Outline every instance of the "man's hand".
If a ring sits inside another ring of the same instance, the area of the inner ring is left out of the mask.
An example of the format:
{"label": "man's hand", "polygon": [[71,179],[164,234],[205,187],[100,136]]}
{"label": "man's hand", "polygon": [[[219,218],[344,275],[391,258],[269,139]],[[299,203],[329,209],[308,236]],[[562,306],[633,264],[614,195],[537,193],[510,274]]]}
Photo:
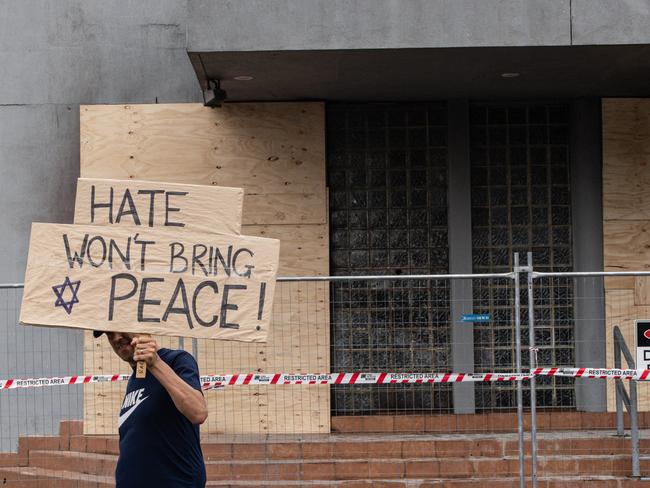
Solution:
{"label": "man's hand", "polygon": [[148,367],[152,367],[155,365],[159,358],[157,351],[158,347],[156,341],[150,336],[133,337],[131,344],[134,349],[133,360],[136,361],[145,361]]}

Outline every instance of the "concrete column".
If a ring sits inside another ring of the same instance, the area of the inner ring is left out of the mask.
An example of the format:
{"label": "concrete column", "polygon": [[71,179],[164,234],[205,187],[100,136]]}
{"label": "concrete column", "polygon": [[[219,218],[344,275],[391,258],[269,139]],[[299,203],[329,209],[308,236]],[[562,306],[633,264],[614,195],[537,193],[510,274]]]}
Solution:
{"label": "concrete column", "polygon": [[[602,187],[601,98],[586,98],[573,101],[571,107],[571,186],[574,271],[598,271],[604,269],[603,244]],[[575,282],[575,336],[575,351],[576,367],[604,367],[606,359],[606,336],[603,280],[599,278],[578,278]],[[606,411],[606,387],[605,380],[576,379],[576,408],[581,411]]]}
{"label": "concrete column", "polygon": [[[449,240],[449,273],[472,273],[471,208],[471,187],[470,172],[468,104],[467,100],[449,100],[448,105],[448,218]],[[474,351],[473,328],[470,324],[461,322],[461,314],[472,313],[472,284],[470,280],[454,280],[451,284],[451,302],[450,309],[452,325],[451,333],[452,343],[452,371],[467,373],[474,372]],[[453,383],[454,413],[475,413],[474,383]]]}

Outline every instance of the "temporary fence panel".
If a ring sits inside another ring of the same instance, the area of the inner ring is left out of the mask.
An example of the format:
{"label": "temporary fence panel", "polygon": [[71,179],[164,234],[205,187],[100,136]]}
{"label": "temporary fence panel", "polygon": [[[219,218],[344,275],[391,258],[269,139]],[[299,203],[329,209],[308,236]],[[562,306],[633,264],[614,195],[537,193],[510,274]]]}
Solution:
{"label": "temporary fence panel", "polygon": [[[280,275],[329,275],[329,253],[325,156],[324,103],[319,102],[289,102],[285,103],[230,103],[217,111],[199,104],[170,104],[82,106],[80,110],[81,177],[166,181],[244,188],[243,234],[281,239]],[[309,357],[309,366],[328,372],[329,354],[308,355],[304,336],[307,332],[318,346],[328,348],[328,288],[293,285],[278,290],[274,306],[273,327],[275,333],[266,345],[197,341],[197,358],[201,370],[217,373],[277,371],[281,367],[299,369],[305,366],[304,358]],[[286,390],[245,386],[240,389],[224,391],[219,398],[209,397],[210,420],[204,430],[208,432],[329,432],[329,395],[324,388],[305,389],[287,396]],[[87,393],[95,396],[87,399],[85,433],[114,433],[117,408],[121,395],[119,386],[99,385]],[[88,334],[85,341],[85,371],[113,360],[117,371],[123,371],[105,341],[95,341]],[[190,348],[190,341],[184,341],[185,348]]]}
{"label": "temporary fence panel", "polygon": [[[408,373],[412,372],[451,372],[451,301],[449,280],[421,279],[376,279],[332,282],[332,371]],[[449,413],[453,408],[451,385],[411,385],[334,386],[332,390],[332,412],[333,416],[417,413]]]}
{"label": "temporary fence panel", "polygon": [[[21,327],[17,325],[22,297],[22,287],[18,288],[0,288],[0,379],[74,375],[82,371],[82,335],[81,331]],[[17,446],[17,440],[20,435],[36,435],[57,434],[61,420],[82,418],[83,398],[83,389],[78,387],[74,388],[31,388],[22,390],[6,390],[0,392],[0,452],[14,451]]]}
{"label": "temporary fence panel", "polygon": [[[486,444],[476,460],[443,460],[475,474],[483,466],[507,461],[503,479],[518,478],[517,384],[522,384],[526,403],[531,374],[536,377],[538,415],[537,472],[540,479],[575,476],[624,476],[630,473],[629,442],[607,441],[593,429],[610,425],[614,413],[582,414],[579,410],[605,410],[605,402],[585,408],[579,403],[590,396],[575,390],[576,380],[589,385],[619,377],[648,381],[649,372],[604,369],[598,366],[613,367],[613,360],[591,364],[583,352],[605,347],[602,340],[584,332],[594,327],[608,327],[600,336],[609,338],[613,325],[627,326],[621,318],[633,319],[629,301],[611,300],[618,295],[602,295],[603,277],[576,274],[536,275],[533,288],[534,346],[528,342],[528,297],[524,272],[519,273],[522,283],[518,308],[514,299],[514,275],[420,276],[361,276],[280,280],[277,289],[271,340],[265,346],[233,348],[230,343],[168,339],[167,347],[183,347],[198,357],[211,416],[202,428],[205,443],[265,446],[257,462],[266,463],[259,479],[278,480],[268,466],[275,466],[274,449],[298,439],[316,443],[308,434],[322,429],[357,438],[331,438],[330,442],[356,443],[345,456],[371,456],[370,447],[360,448],[364,442],[379,442],[378,438],[359,441],[359,432],[395,433],[382,441],[388,450],[392,442],[424,442],[437,453],[419,461],[426,472],[434,463],[443,479],[442,458],[456,452],[444,435],[486,433]],[[1,382],[2,420],[13,427],[2,431],[3,451],[15,450],[17,435],[52,433],[59,419],[81,418],[81,391],[92,391],[93,404],[85,407],[101,413],[85,422],[104,422],[108,433],[115,433],[112,408],[119,402],[126,382],[117,374],[131,371],[116,355],[85,351],[88,363],[97,362],[85,372],[108,377],[71,378],[82,344],[55,338],[49,329],[29,329],[16,326],[20,290],[4,290],[3,326],[9,336],[36,331],[4,348],[8,366],[1,380],[14,376],[13,383]],[[453,415],[460,394],[452,388],[457,383],[471,384],[477,415]],[[468,349],[474,357],[473,371],[455,369],[453,353]],[[516,314],[520,313],[522,373],[516,374],[516,332],[513,325]],[[474,331],[472,343],[453,343],[457,327],[471,327]],[[65,376],[59,380],[26,384],[17,378]],[[40,367],[25,368],[19,358],[39,356]],[[487,448],[497,442],[499,459],[483,460]],[[372,469],[355,465],[357,477],[375,478]],[[405,460],[391,460],[403,467],[398,477],[409,478]],[[531,372],[527,357],[531,345],[537,358]],[[570,430],[559,437],[546,431],[550,428]],[[416,441],[397,434],[405,432],[421,434]],[[649,426],[650,416],[640,414],[640,425]],[[225,462],[207,450],[209,462]],[[275,431],[299,436],[268,437]],[[650,448],[642,435],[641,455]],[[35,450],[33,460],[51,455]],[[245,436],[222,436],[231,429]],[[40,406],[41,420],[29,408]],[[97,349],[102,340],[87,338]],[[61,361],[47,362],[62,352]],[[245,480],[248,475],[243,473],[232,479]],[[86,464],[84,469],[91,473],[95,465]],[[639,382],[639,392],[645,391],[646,383]]]}

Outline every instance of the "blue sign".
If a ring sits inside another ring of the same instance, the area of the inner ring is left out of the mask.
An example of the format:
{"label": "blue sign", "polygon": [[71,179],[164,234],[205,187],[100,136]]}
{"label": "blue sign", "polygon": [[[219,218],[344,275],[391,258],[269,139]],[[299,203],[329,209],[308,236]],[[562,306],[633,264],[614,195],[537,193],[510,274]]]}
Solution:
{"label": "blue sign", "polygon": [[490,314],[463,314],[461,318],[462,322],[488,322],[492,319],[491,318]]}

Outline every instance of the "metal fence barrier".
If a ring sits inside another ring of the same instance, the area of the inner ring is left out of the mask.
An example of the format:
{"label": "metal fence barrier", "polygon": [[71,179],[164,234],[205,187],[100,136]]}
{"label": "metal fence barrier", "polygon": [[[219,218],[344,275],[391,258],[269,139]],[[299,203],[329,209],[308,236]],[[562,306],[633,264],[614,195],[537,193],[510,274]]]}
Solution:
{"label": "metal fence barrier", "polygon": [[[414,425],[411,431],[427,433],[425,415],[437,415],[436,422],[455,414],[490,413],[516,416],[516,449],[520,486],[524,486],[528,474],[532,486],[536,486],[538,474],[538,414],[576,410],[607,411],[606,385],[600,380],[585,380],[562,374],[531,375],[538,368],[606,367],[605,363],[589,364],[584,351],[605,350],[605,325],[631,320],[625,304],[615,295],[605,311],[605,279],[650,276],[649,272],[536,272],[529,252],[524,265],[516,253],[512,272],[485,274],[299,277],[278,278],[271,334],[268,345],[226,345],[222,342],[169,339],[165,345],[190,349],[200,363],[202,375],[240,375],[243,381],[257,372],[271,382],[278,373],[350,373],[330,380],[331,385],[295,386],[289,392],[266,394],[261,386],[244,383],[251,395],[237,399],[234,389],[205,394],[214,412],[226,412],[236,406],[241,416],[208,419],[207,432],[220,432],[226,423],[250,434],[268,434],[281,424],[286,432],[317,432],[324,418],[336,425],[354,425],[354,419],[398,415]],[[116,356],[97,353],[100,343],[89,341],[80,330],[17,327],[22,284],[0,285],[0,378],[32,378],[86,374],[108,375],[128,372]],[[93,407],[108,413],[117,391],[107,384],[88,384],[82,387],[30,388],[0,391],[0,452],[15,450],[18,436],[55,434],[60,420],[77,419],[92,422],[84,402],[92,397]],[[617,411],[617,433],[623,435],[623,405],[630,412],[632,476],[640,476],[640,453],[637,384],[631,379],[628,394],[620,378],[611,387],[608,407]],[[611,343],[612,366],[621,369],[621,354],[631,370],[636,368],[620,327],[614,327]],[[407,382],[385,379],[414,372],[433,375],[424,380]],[[525,411],[529,417],[530,457],[525,458]],[[497,381],[471,380],[486,375],[505,375]],[[253,430],[246,423],[256,416],[264,418]],[[644,401],[650,401],[646,390],[640,394]],[[461,422],[455,431],[464,432]],[[484,433],[494,426],[484,425]]]}

